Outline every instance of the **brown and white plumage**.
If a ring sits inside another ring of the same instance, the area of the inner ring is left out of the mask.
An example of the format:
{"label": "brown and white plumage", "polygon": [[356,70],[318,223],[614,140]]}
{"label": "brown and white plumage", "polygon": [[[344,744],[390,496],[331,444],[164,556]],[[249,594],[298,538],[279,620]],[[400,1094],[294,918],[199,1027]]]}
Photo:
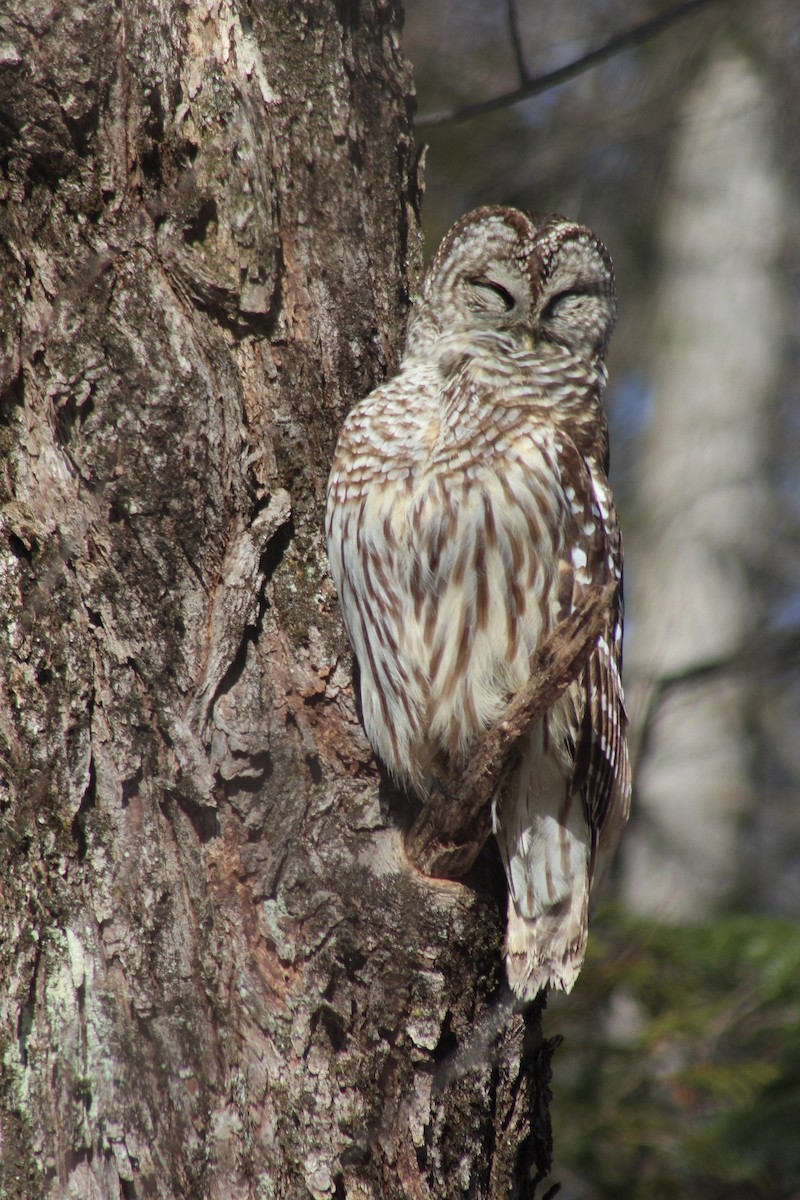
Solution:
{"label": "brown and white plumage", "polygon": [[363,721],[373,747],[397,779],[426,798],[444,762],[465,761],[478,734],[497,720],[507,702],[530,678],[532,656],[588,585],[615,579],[620,585],[616,606],[582,676],[530,733],[514,768],[498,781],[493,824],[509,884],[506,958],[509,981],[519,997],[530,998],[546,985],[570,990],[584,958],[589,890],[599,856],[612,847],[628,813],[630,789],[621,680],[621,542],[607,479],[608,442],[601,398],[606,379],[604,357],[616,308],[612,268],[605,248],[589,231],[562,218],[484,207],[462,218],[446,236],[431,265],[411,321],[400,373],[352,409],[342,430],[329,482],[327,520],[329,556],[346,626],[360,665]]}

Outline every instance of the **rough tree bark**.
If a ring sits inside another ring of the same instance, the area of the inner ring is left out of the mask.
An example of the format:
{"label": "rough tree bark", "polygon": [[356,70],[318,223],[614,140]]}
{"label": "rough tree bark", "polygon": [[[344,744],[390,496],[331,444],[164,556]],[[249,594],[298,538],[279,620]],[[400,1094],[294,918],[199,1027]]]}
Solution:
{"label": "rough tree bark", "polygon": [[350,657],[326,569],[321,529],[325,476],[345,410],[394,367],[419,256],[415,157],[410,130],[411,83],[387,0],[301,2],[29,0],[0,15],[0,132],[2,136],[2,510],[0,514],[0,750],[2,757],[0,856],[0,1190],[6,1198],[218,1198],[531,1196],[548,1159],[547,1064],[536,1011],[522,1019],[502,998],[502,890],[491,854],[482,857],[466,884],[428,882],[401,855],[403,810],[381,783],[357,720]]}

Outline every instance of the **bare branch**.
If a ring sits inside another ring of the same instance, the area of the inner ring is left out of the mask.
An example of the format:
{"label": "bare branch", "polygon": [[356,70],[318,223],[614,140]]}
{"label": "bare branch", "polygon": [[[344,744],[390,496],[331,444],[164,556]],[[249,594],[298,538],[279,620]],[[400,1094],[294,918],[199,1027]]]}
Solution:
{"label": "bare branch", "polygon": [[509,24],[512,31],[512,41],[522,82],[519,87],[507,93],[458,108],[418,116],[415,124],[417,129],[467,121],[490,112],[515,105],[523,100],[542,93],[572,79],[628,49],[641,45],[657,36],[673,24],[710,6],[720,0],[689,0],[648,21],[613,37],[599,47],[563,66],[535,77],[528,79],[521,53],[515,13],[512,20],[513,0],[509,0]]}
{"label": "bare branch", "polygon": [[510,38],[517,68],[520,85],[525,87],[530,81],[530,75],[525,60],[520,34],[516,4],[516,0],[506,0],[508,26]]}
{"label": "bare branch", "polygon": [[639,698],[639,715],[633,727],[630,747],[634,776],[646,752],[651,734],[660,710],[670,695],[680,689],[717,681],[726,677],[778,675],[783,672],[795,672],[800,661],[800,627],[795,626],[777,631],[759,629],[752,632],[746,642],[726,654],[689,664],[677,670],[660,675],[636,674],[627,677],[626,691]]}
{"label": "bare branch", "polygon": [[656,702],[660,702],[666,693],[678,688],[698,683],[727,674],[762,674],[795,669],[800,656],[800,627],[792,627],[781,630],[770,631],[762,629],[752,632],[745,643],[723,655],[689,664],[677,670],[657,676],[647,675],[633,676],[630,682],[649,686],[654,690]]}
{"label": "bare branch", "polygon": [[460,878],[469,870],[491,831],[491,802],[499,781],[524,734],[551,708],[580,674],[600,634],[607,628],[610,609],[618,588],[616,583],[591,587],[576,610],[556,628],[535,656],[529,683],[508,705],[500,720],[482,736],[467,764],[456,766],[439,779],[436,794],[431,797],[406,836],[406,853],[422,873],[442,878]]}

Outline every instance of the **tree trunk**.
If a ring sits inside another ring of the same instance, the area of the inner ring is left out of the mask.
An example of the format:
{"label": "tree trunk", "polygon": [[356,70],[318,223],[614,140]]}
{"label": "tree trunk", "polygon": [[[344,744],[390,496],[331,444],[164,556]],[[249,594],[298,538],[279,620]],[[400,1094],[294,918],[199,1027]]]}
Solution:
{"label": "tree trunk", "polygon": [[[784,302],[776,270],[786,233],[786,208],[773,143],[769,97],[754,66],[722,40],[685,96],[665,194],[661,244],[663,263],[656,300],[654,412],[642,458],[637,502],[640,536],[631,558],[634,564],[629,676],[642,682],[629,690],[634,735],[648,734],[636,791],[636,818],[624,844],[626,902],[637,912],[677,921],[694,921],[726,910],[742,880],[742,823],[760,798],[754,780],[754,732],[759,683],[751,674],[691,679],[694,668],[741,654],[765,620],[766,604],[758,586],[767,556],[767,534],[776,524],[769,467],[774,405],[780,382]],[[652,681],[684,674],[688,680],[663,695]]]}
{"label": "tree trunk", "polygon": [[2,822],[0,837],[1,1194],[14,1198],[197,1197],[529,1197],[548,1162],[548,1056],[536,1009],[522,1018],[502,997],[502,889],[492,854],[484,854],[466,885],[428,881],[401,854],[404,807],[381,782],[357,719],[351,663],[323,553],[322,512],[328,465],[344,411],[394,368],[419,255],[410,80],[387,0],[239,3],[30,0],[0,18],[4,355],[0,428],[3,464],[0,541]]}

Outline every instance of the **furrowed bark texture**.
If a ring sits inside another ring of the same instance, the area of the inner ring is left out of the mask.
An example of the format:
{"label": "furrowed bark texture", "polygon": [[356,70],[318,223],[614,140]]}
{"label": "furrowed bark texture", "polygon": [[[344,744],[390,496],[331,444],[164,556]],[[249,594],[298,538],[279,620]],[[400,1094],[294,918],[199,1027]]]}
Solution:
{"label": "furrowed bark texture", "polygon": [[[427,880],[408,865],[356,715],[349,653],[326,568],[322,532],[325,479],[344,412],[394,367],[419,256],[409,71],[398,50],[393,10],[382,0],[332,3],[29,0],[0,16],[0,91],[3,354],[1,403],[0,646],[0,1058],[0,1192],[11,1198],[479,1197],[535,1194],[530,1179],[548,1165],[547,1054],[535,1011],[523,1018],[501,1004],[502,892],[486,862],[469,886]],[[480,1051],[458,1053],[484,1028]]]}

